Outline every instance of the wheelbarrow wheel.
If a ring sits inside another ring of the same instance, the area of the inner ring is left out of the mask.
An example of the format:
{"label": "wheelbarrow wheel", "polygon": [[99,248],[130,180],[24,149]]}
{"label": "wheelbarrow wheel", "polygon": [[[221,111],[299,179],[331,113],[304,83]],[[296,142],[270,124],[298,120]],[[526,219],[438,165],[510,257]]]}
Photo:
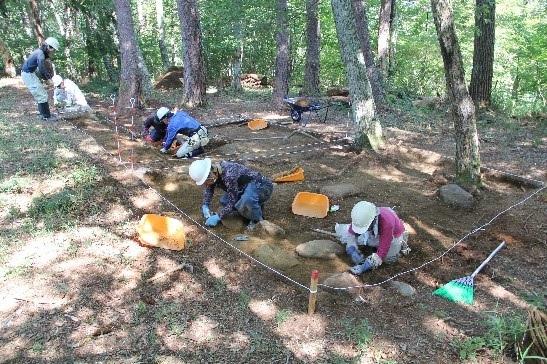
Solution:
{"label": "wheelbarrow wheel", "polygon": [[296,110],[291,110],[291,117],[294,122],[299,122],[301,119],[301,113]]}

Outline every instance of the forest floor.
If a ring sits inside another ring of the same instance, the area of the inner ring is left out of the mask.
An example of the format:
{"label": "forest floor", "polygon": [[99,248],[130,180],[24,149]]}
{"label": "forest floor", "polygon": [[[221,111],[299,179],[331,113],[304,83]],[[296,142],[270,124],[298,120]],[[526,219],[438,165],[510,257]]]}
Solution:
{"label": "forest floor", "polygon": [[[400,104],[381,116],[387,143],[379,154],[351,152],[345,137],[352,134],[347,109],[340,105],[330,108],[325,122],[313,116],[304,128],[290,122],[287,111],[275,110],[263,95],[247,92],[242,96],[223,94],[209,95],[209,105],[193,114],[205,124],[258,116],[271,122],[267,129],[251,132],[246,126],[228,125],[209,128],[212,141],[205,149],[208,156],[242,162],[268,176],[300,165],[305,171],[305,181],[294,184],[276,184],[272,198],[266,205],[266,218],[285,230],[284,237],[256,236],[235,218],[214,229],[215,237],[198,226],[202,191],[186,176],[190,160],[178,160],[130,137],[129,129],[140,133],[142,119],[154,109],[114,112],[108,97],[90,99],[97,117],[49,124],[38,120],[32,98],[19,80],[0,79],[0,362],[37,362],[180,363],[184,362],[267,363],[432,363],[449,362],[512,363],[518,359],[509,337],[525,322],[526,308],[546,306],[547,193],[525,184],[516,184],[492,174],[485,174],[485,188],[475,192],[476,205],[467,211],[446,206],[437,195],[438,187],[453,177],[454,138],[445,110]],[[298,257],[293,249],[300,243],[329,237],[311,231],[315,228],[332,231],[336,222],[348,222],[352,205],[363,199],[394,208],[410,229],[411,254],[359,278],[366,284],[377,283],[436,258],[463,237],[462,246],[418,270],[395,277],[415,288],[413,296],[404,296],[389,283],[350,292],[319,289],[317,314],[306,315],[310,271],[320,270],[320,282],[349,269],[346,256],[325,260]],[[478,120],[483,165],[497,170],[544,181],[547,149],[544,120],[509,118],[486,112]],[[183,252],[147,248],[137,243],[135,228],[143,213],[163,213],[182,219],[186,227],[188,242]],[[322,187],[351,184],[357,193],[329,201],[341,208],[322,219],[293,215],[290,207],[297,191],[319,192]],[[503,239],[508,244],[475,280],[475,304],[468,306],[451,303],[431,294],[439,284],[470,274]],[[280,277],[234,249],[258,258],[269,250],[268,264],[290,278]],[[175,92],[156,95],[165,105],[173,105],[177,96]],[[251,236],[247,242],[233,240],[239,233]],[[486,223],[484,229],[467,235]]]}

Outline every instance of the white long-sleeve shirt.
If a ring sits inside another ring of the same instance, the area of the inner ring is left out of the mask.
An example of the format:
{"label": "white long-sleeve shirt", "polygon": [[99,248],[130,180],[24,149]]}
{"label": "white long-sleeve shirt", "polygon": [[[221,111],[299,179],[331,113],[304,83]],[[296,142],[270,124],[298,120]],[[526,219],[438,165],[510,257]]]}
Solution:
{"label": "white long-sleeve shirt", "polygon": [[62,103],[63,101],[66,107],[79,106],[88,108],[89,107],[84,95],[77,85],[69,79],[63,79],[64,88],[56,87],[54,93],[54,104]]}

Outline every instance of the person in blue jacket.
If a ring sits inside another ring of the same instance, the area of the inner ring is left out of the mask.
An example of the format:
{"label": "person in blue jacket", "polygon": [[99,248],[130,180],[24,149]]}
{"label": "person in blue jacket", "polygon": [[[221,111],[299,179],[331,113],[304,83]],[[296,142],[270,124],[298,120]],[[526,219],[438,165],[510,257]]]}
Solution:
{"label": "person in blue jacket", "polygon": [[177,150],[176,155],[179,158],[190,158],[198,155],[204,152],[203,147],[208,144],[209,140],[207,129],[203,126],[194,118],[184,111],[178,111],[173,116],[163,118],[163,122],[167,124],[167,135],[166,135],[163,147],[160,151],[162,153],[167,153],[175,139],[183,145]]}
{"label": "person in blue jacket", "polygon": [[60,48],[58,40],[53,37],[49,37],[44,41],[40,47],[31,53],[22,66],[21,73],[22,80],[31,93],[38,105],[38,109],[42,118],[47,121],[55,121],[57,118],[51,115],[48,102],[48,94],[40,79],[49,80],[54,76],[54,72],[53,67],[48,67],[47,64],[50,60],[52,54]]}

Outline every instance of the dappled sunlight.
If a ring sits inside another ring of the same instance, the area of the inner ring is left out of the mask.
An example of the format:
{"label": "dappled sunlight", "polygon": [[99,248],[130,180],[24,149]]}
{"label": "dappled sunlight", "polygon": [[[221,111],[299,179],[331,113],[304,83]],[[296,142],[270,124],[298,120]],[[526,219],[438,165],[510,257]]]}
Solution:
{"label": "dappled sunlight", "polygon": [[42,268],[46,267],[65,253],[66,250],[70,243],[70,238],[61,232],[56,234],[49,234],[42,236],[31,238],[9,257],[6,266],[11,267],[30,264],[36,268]]}
{"label": "dappled sunlight", "polygon": [[432,237],[442,244],[443,247],[448,248],[453,245],[454,239],[447,236],[443,233],[437,228],[429,225],[425,222],[414,217],[408,217],[413,223],[416,227],[424,231]]}
{"label": "dappled sunlight", "polygon": [[325,332],[327,325],[327,321],[324,317],[319,315],[294,314],[278,325],[277,332],[283,339],[285,344],[299,360],[316,360],[324,354],[326,347]]}
{"label": "dappled sunlight", "polygon": [[137,208],[142,209],[152,210],[162,201],[159,195],[148,189],[137,195],[132,195],[130,198],[131,203]]}
{"label": "dappled sunlight", "polygon": [[214,277],[218,279],[222,278],[226,276],[226,271],[223,270],[219,265],[216,260],[216,258],[212,258],[204,262],[204,266],[210,274]]}
{"label": "dappled sunlight", "polygon": [[457,328],[456,328],[447,322],[447,318],[440,318],[433,316],[429,315],[423,319],[422,324],[428,331],[434,335],[445,336],[459,337],[464,336],[464,332]]}
{"label": "dappled sunlight", "polygon": [[228,347],[232,350],[243,350],[250,346],[250,336],[241,331],[237,331],[233,333],[226,337],[226,342],[228,343]]}
{"label": "dappled sunlight", "polygon": [[391,166],[386,166],[380,174],[374,174],[374,177],[384,181],[391,182],[396,182],[400,183],[404,182],[408,182],[408,181],[410,177],[396,168]]}
{"label": "dappled sunlight", "polygon": [[517,307],[521,309],[528,309],[530,305],[525,301],[503,287],[495,283],[489,279],[481,279],[481,291],[484,291],[488,293],[493,297],[497,299],[506,301]]}
{"label": "dappled sunlight", "polygon": [[124,206],[120,204],[110,204],[108,211],[104,214],[104,218],[108,220],[111,223],[120,223],[126,220],[132,216],[132,212]]}
{"label": "dappled sunlight", "polygon": [[276,305],[270,300],[260,300],[252,299],[248,305],[249,309],[257,316],[264,321],[269,321],[273,320],[276,316],[278,309]]}
{"label": "dappled sunlight", "polygon": [[165,190],[169,192],[174,192],[178,190],[180,186],[180,184],[179,183],[171,182],[166,182],[163,188]]}
{"label": "dappled sunlight", "polygon": [[71,150],[64,147],[60,147],[56,149],[54,153],[55,157],[62,159],[71,160],[77,158],[78,156],[76,153]]}
{"label": "dappled sunlight", "polygon": [[189,328],[185,331],[184,336],[198,344],[209,344],[213,345],[215,340],[219,338],[219,334],[217,330],[219,323],[216,321],[204,315],[201,315],[189,324]]}

